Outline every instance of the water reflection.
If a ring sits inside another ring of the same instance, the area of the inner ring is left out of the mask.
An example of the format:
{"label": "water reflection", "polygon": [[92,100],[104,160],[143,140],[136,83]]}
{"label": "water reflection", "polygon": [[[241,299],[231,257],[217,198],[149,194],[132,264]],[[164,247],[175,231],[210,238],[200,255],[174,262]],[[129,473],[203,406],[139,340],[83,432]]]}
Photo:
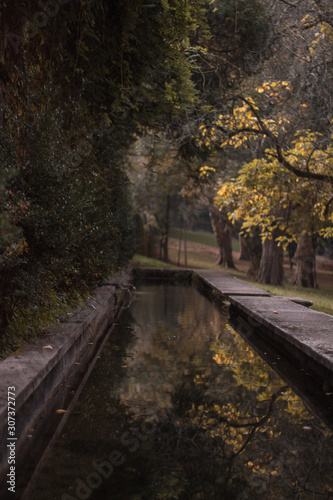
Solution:
{"label": "water reflection", "polygon": [[305,408],[301,401],[228,324],[226,316],[221,314],[193,288],[154,285],[141,287],[135,301],[106,347],[79,401],[49,459],[31,496],[32,500],[87,498],[123,500],[180,500],[259,499],[321,499],[333,496],[333,480],[332,433]]}

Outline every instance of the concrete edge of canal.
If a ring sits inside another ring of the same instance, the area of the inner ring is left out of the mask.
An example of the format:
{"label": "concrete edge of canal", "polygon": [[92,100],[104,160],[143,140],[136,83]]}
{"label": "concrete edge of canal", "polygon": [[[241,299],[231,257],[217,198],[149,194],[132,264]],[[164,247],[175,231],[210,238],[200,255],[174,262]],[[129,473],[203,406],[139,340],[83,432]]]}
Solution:
{"label": "concrete edge of canal", "polygon": [[[24,491],[8,492],[10,464],[15,464],[12,472],[31,463],[31,475],[38,464],[43,445],[41,436],[47,427],[52,429],[49,442],[42,452],[44,454],[55,436],[59,434],[91,371],[111,331],[113,325],[122,311],[131,301],[131,275],[119,276],[97,288],[83,308],[77,308],[68,314],[68,319],[61,325],[48,330],[46,334],[20,349],[0,363],[0,481],[3,494],[7,491],[9,498],[24,498]],[[9,404],[8,394],[13,398],[15,404]]]}
{"label": "concrete edge of canal", "polygon": [[230,315],[234,327],[243,337],[248,339],[257,331],[266,341],[274,345],[285,355],[292,359],[298,367],[307,373],[311,373],[324,387],[325,392],[333,392],[333,316],[311,309],[312,302],[298,297],[276,297],[265,291],[222,272],[216,273],[206,270],[199,270],[194,272],[194,280],[199,282],[199,287],[213,300],[223,302],[227,301],[230,305]]}

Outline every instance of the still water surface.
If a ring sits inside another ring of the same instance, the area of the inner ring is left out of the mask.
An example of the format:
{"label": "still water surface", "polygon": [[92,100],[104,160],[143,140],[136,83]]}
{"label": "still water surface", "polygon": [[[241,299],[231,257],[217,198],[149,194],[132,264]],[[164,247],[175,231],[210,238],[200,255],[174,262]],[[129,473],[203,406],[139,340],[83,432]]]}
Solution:
{"label": "still water surface", "polygon": [[302,402],[228,324],[228,318],[212,306],[209,301],[193,288],[168,285],[143,285],[139,289],[132,304],[111,336],[37,482],[30,500],[58,499],[163,500],[301,499],[333,499],[333,433],[305,408]]}

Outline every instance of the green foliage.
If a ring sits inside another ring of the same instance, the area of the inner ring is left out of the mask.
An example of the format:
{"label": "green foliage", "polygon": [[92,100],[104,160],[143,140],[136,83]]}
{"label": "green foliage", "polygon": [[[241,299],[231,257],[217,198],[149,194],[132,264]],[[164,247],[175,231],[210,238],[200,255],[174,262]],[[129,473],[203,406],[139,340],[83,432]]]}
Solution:
{"label": "green foliage", "polygon": [[28,341],[34,339],[38,334],[42,334],[50,327],[65,319],[69,313],[68,311],[74,307],[81,306],[83,297],[77,292],[71,293],[65,293],[62,291],[48,290],[43,285],[43,301],[33,300],[25,307],[22,306],[15,309],[9,325],[0,340],[0,353],[5,357],[6,353],[19,348]]}
{"label": "green foliage", "polygon": [[[1,165],[11,174],[2,190],[2,219],[8,220],[9,228],[3,238],[0,258],[2,287],[1,298],[1,329],[11,323],[4,336],[15,333],[16,337],[7,341],[7,345],[16,346],[21,334],[26,339],[35,335],[69,304],[77,294],[83,294],[106,276],[119,270],[134,253],[135,237],[131,204],[130,185],[124,170],[119,152],[114,152],[109,129],[103,126],[93,134],[87,134],[85,127],[87,120],[83,109],[77,103],[75,107],[76,114],[81,116],[81,127],[74,121],[73,126],[68,126],[65,113],[51,104],[37,108],[32,103],[34,94],[26,90],[17,99],[17,106],[27,110],[8,121],[1,143],[0,154]],[[19,130],[20,134],[14,135],[14,130]]]}
{"label": "green foliage", "polygon": [[214,111],[218,105],[222,105],[226,93],[236,86],[253,72],[266,49],[269,26],[268,18],[269,14],[263,1],[257,0],[249,2],[245,0],[215,0],[208,3],[207,21],[211,35],[207,43],[200,39],[204,48],[200,53],[200,70],[195,76],[198,86],[203,93],[204,99],[202,110],[207,114],[207,103],[212,104],[210,111]]}
{"label": "green foliage", "polygon": [[[46,3],[14,0],[1,6],[1,23],[11,35],[1,47],[0,89],[3,103],[0,110],[2,133],[0,141],[0,278],[2,283],[0,298],[0,330],[8,345],[15,347],[24,338],[31,338],[47,325],[78,296],[84,294],[106,276],[121,269],[134,253],[137,241],[132,202],[132,188],[126,172],[125,157],[130,144],[142,133],[142,127],[162,127],[180,113],[184,113],[197,99],[192,77],[196,48],[190,46],[190,37],[204,21],[203,1],[155,0],[147,4],[142,0],[71,2],[59,5],[57,12],[49,11]],[[38,15],[45,20],[42,26],[36,26]]]}
{"label": "green foliage", "polygon": [[[161,124],[192,103],[195,99],[194,88],[191,79],[191,63],[186,53],[189,33],[195,29],[202,16],[201,2],[184,2],[183,0],[157,1],[145,6],[143,1],[127,0],[123,2],[102,2],[83,7],[84,14],[82,24],[77,27],[77,16],[73,16],[70,27],[72,35],[64,46],[68,55],[67,75],[71,75],[74,68],[76,75],[85,77],[80,84],[83,94],[94,110],[102,108],[112,123],[119,125],[126,119],[126,128],[133,131],[138,122],[144,125]],[[82,40],[78,52],[73,44],[78,29]]]}

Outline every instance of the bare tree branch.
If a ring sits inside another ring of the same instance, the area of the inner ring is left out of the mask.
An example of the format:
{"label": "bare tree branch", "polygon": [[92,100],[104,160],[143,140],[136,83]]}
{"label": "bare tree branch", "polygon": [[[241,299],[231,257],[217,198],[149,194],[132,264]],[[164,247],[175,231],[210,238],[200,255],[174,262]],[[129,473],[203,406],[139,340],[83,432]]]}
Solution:
{"label": "bare tree branch", "polygon": [[333,184],[333,175],[322,174],[298,168],[293,165],[285,158],[282,147],[277,136],[265,125],[258,112],[250,101],[242,96],[239,95],[234,98],[239,99],[248,105],[256,119],[258,123],[258,129],[250,127],[243,127],[233,131],[229,131],[220,127],[220,129],[230,138],[243,132],[252,133],[258,135],[263,135],[269,138],[272,142],[276,151],[276,158],[282,166],[283,166],[298,177],[316,180],[317,181],[325,181]]}
{"label": "bare tree branch", "polygon": [[296,7],[297,6],[299,2],[293,3],[290,2],[286,0],[279,0],[282,2],[285,4],[286,4],[292,7]]}

